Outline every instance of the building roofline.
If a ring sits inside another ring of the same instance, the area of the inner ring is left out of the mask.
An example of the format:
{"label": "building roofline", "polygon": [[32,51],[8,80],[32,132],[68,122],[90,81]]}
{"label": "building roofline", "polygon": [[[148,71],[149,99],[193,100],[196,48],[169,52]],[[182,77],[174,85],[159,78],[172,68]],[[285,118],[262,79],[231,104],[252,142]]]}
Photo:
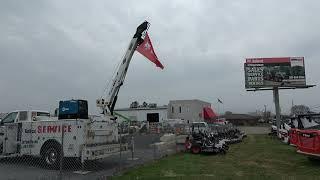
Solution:
{"label": "building roofline", "polygon": [[202,101],[204,100],[194,99],[187,99],[185,100],[171,100],[170,99],[169,104],[172,102],[187,102],[198,101],[199,102],[211,104],[210,102]]}
{"label": "building roofline", "polygon": [[116,111],[130,111],[145,110],[159,110],[168,109],[168,107],[166,106],[159,106],[155,108],[145,107],[131,108],[120,108],[113,110]]}
{"label": "building roofline", "polygon": [[40,112],[51,113],[49,111],[43,110],[29,109],[30,110],[23,109],[19,109],[21,110],[14,110],[6,112],[0,112],[0,114],[8,114],[14,112],[18,112],[25,111],[32,112],[30,111],[35,112]]}

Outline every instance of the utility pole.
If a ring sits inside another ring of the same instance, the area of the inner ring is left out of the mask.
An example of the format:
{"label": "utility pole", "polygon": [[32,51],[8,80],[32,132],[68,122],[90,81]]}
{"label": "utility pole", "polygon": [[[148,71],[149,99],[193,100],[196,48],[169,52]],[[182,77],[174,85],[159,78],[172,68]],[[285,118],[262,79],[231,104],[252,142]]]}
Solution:
{"label": "utility pole", "polygon": [[274,87],[273,89],[273,93],[275,106],[276,116],[277,132],[277,136],[279,136],[280,120],[280,114],[281,114],[280,110],[279,95],[279,89],[278,87]]}

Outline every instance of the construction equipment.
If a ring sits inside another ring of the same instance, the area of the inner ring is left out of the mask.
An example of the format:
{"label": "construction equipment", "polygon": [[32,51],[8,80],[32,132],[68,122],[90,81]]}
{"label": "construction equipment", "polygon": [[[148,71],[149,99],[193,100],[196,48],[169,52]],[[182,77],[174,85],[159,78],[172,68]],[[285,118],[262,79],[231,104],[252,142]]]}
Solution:
{"label": "construction equipment", "polygon": [[214,135],[206,122],[193,122],[191,126],[191,137],[187,136],[185,143],[185,147],[187,151],[191,151],[192,153],[197,154],[201,152],[221,153],[225,154],[229,148],[226,142],[228,140],[223,137],[219,137]]}
{"label": "construction equipment", "polygon": [[113,112],[115,105],[117,101],[119,91],[121,86],[122,86],[129,67],[130,62],[132,58],[133,54],[139,44],[140,45],[143,41],[143,37],[145,34],[150,24],[146,21],[137,27],[137,28],[136,32],[133,37],[129,45],[121,64],[118,70],[114,79],[113,79],[111,87],[108,93],[106,98],[103,98],[97,99],[96,103],[97,107],[101,108],[102,111],[108,120],[115,120],[115,116],[113,116]]}
{"label": "construction equipment", "polygon": [[86,100],[74,100],[60,101],[58,118],[50,118],[49,113],[41,111],[17,111],[9,113],[1,122],[0,133],[0,157],[31,156],[41,156],[48,168],[56,168],[60,165],[60,161],[65,157],[73,157],[81,160],[81,162],[105,158],[111,155],[117,154],[128,149],[127,143],[122,141],[121,134],[119,138],[118,124],[113,112],[117,99],[120,88],[124,81],[132,56],[138,45],[143,42],[143,38],[150,24],[145,21],[138,27],[127,49],[114,79],[112,83],[111,88],[105,99],[102,98],[97,100],[97,105],[102,111],[104,117],[95,116],[90,118],[88,115],[88,104]]}
{"label": "construction equipment", "polygon": [[306,155],[312,158],[320,159],[320,126],[316,126],[311,129],[307,129],[299,130],[296,131],[297,137],[297,151],[298,153]]}
{"label": "construction equipment", "polygon": [[[300,129],[299,126],[305,125],[301,123],[300,123],[297,129],[292,129],[292,134],[291,136],[296,139],[292,139],[292,143],[294,143],[297,147],[297,152],[308,156],[312,158],[313,159],[319,159],[320,157],[320,124],[315,125],[310,127],[305,127]],[[303,115],[304,119],[306,119],[308,123],[314,123],[314,120],[319,120],[320,114],[305,114],[307,115]]]}
{"label": "construction equipment", "polygon": [[225,141],[225,140],[218,139],[213,136],[212,136],[206,132],[199,131],[197,132],[192,133],[192,138],[187,137],[186,140],[185,144],[186,150],[188,150],[195,154],[200,154],[198,153],[203,152],[220,153],[225,154],[229,148]]}
{"label": "construction equipment", "polygon": [[[302,129],[312,127],[318,125],[318,123],[313,120],[313,117],[317,116],[317,114],[304,114],[300,115],[297,115],[288,120],[283,120],[280,125],[278,137],[285,143],[291,144],[292,145],[296,145],[297,139],[296,129]],[[271,127],[271,133],[276,134],[276,127],[277,126],[273,125]]]}
{"label": "construction equipment", "polygon": [[315,117],[317,120],[320,116],[320,114],[305,114],[301,115],[298,115],[294,118],[291,119],[291,127],[288,132],[289,139],[288,143],[291,145],[296,146],[298,142],[298,137],[297,130],[301,129],[306,129],[313,128],[319,125],[315,120]]}

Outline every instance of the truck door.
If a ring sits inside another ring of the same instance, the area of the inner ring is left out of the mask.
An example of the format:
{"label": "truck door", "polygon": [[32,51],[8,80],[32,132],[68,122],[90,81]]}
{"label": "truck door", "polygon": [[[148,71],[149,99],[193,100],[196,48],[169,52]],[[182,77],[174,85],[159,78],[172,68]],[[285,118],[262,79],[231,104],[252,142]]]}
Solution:
{"label": "truck door", "polygon": [[32,144],[33,146],[32,136],[35,132],[34,128],[33,130],[32,127],[31,116],[31,112],[25,111],[20,111],[18,117],[18,133],[17,140],[19,144],[18,147],[18,153],[20,150],[20,154],[28,155],[31,154],[31,150]]}
{"label": "truck door", "polygon": [[4,141],[2,145],[4,154],[9,154],[16,153],[17,151],[17,144],[18,132],[19,128],[17,123],[15,123],[17,118],[18,112],[13,112],[9,114],[1,121],[1,123],[4,127]]}

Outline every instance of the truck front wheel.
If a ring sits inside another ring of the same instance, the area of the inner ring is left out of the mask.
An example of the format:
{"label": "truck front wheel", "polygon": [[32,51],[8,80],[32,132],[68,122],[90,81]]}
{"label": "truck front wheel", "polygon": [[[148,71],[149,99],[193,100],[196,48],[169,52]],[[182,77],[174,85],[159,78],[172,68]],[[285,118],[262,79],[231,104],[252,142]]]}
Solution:
{"label": "truck front wheel", "polygon": [[42,158],[46,166],[47,167],[51,169],[58,169],[58,168],[60,164],[61,152],[60,145],[53,144],[55,145],[50,145],[44,148],[42,155]]}

